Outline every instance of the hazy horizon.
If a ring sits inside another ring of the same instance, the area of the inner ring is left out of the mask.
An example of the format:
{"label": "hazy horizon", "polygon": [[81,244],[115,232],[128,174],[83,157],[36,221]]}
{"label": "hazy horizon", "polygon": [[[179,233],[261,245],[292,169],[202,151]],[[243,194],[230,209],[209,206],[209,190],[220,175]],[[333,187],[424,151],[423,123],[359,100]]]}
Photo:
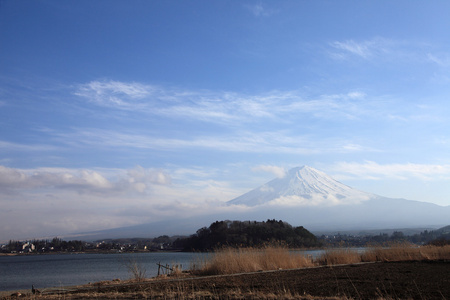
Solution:
{"label": "hazy horizon", "polygon": [[37,237],[98,230],[199,215],[211,212],[243,213],[246,208],[226,207],[225,203],[298,166],[309,165],[356,189],[386,197],[408,199],[450,206],[450,105],[448,101],[450,90],[449,1],[415,2],[405,1],[198,1],[19,1],[5,0],[0,2],[0,202],[0,240]]}

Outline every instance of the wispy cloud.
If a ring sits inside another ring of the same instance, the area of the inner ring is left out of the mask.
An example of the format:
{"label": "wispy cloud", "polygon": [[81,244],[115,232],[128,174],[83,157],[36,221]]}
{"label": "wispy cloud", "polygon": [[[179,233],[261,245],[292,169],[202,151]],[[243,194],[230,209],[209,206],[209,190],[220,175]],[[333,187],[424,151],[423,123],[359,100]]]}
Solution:
{"label": "wispy cloud", "polygon": [[134,191],[143,192],[152,185],[157,184],[170,184],[170,177],[164,172],[160,170],[149,169],[145,169],[139,166],[126,172],[114,180],[108,179],[99,171],[84,169],[47,168],[27,169],[8,168],[4,166],[0,166],[0,187],[5,190],[14,191],[18,191],[38,189],[46,189],[69,190],[81,193],[85,193],[89,191],[93,193],[114,193],[130,191]]}
{"label": "wispy cloud", "polygon": [[346,54],[350,54],[362,57],[367,59],[373,55],[373,51],[371,45],[371,43],[363,42],[365,43],[358,43],[352,40],[347,40],[349,41],[339,42],[337,41],[332,43],[331,45],[338,50],[342,51],[337,53],[338,56],[343,58]]}
{"label": "wispy cloud", "polygon": [[53,145],[37,144],[24,144],[5,141],[0,140],[0,148],[4,151],[48,151],[57,150],[58,148],[59,147]]}
{"label": "wispy cloud", "polygon": [[[94,81],[78,86],[72,91],[78,99],[77,104],[85,111],[90,111],[86,124],[72,122],[70,127],[55,127],[49,128],[42,125],[34,130],[41,134],[48,145],[19,144],[7,141],[0,141],[0,148],[12,151],[16,150],[32,152],[42,150],[53,151],[54,156],[64,156],[62,149],[86,153],[94,149],[109,155],[118,154],[114,150],[140,151],[144,149],[160,151],[210,150],[235,153],[274,153],[300,155],[314,154],[371,152],[378,151],[376,145],[357,132],[351,136],[346,133],[355,126],[362,128],[371,122],[387,126],[396,122],[434,123],[447,121],[439,117],[443,110],[439,104],[424,108],[417,104],[382,95],[378,96],[357,88],[341,93],[323,93],[309,95],[301,91],[272,91],[255,94],[201,90],[194,91],[157,86],[133,82],[121,82],[120,81]],[[99,119],[116,118],[120,118],[120,122],[100,122]],[[117,96],[121,101],[110,100]]]}
{"label": "wispy cloud", "polygon": [[368,114],[369,109],[371,116],[375,113],[372,106],[374,102],[362,91],[354,90],[344,94],[324,94],[317,96],[304,96],[298,91],[273,91],[262,94],[251,95],[228,92],[198,91],[193,91],[159,87],[137,83],[126,83],[114,81],[94,81],[78,87],[74,94],[94,104],[120,110],[133,111],[150,115],[155,115],[166,118],[181,118],[221,124],[252,123],[268,120],[282,122],[288,121],[299,113],[310,114],[317,118],[345,118],[352,119]]}
{"label": "wispy cloud", "polygon": [[275,12],[275,10],[269,8],[261,3],[259,3],[257,4],[249,5],[245,5],[246,8],[256,17],[267,17],[273,15]]}
{"label": "wispy cloud", "polygon": [[140,100],[151,95],[156,89],[152,86],[139,83],[127,83],[115,81],[91,81],[91,82],[77,86],[76,90],[73,94],[87,99],[98,105],[116,108],[137,110],[145,106],[145,103],[141,103]]}
{"label": "wispy cloud", "polygon": [[436,64],[441,67],[446,67],[450,66],[450,55],[448,54],[434,54],[428,53],[427,57],[429,60],[430,61]]}
{"label": "wispy cloud", "polygon": [[283,178],[286,174],[286,170],[282,167],[270,165],[260,165],[255,167],[254,168],[253,166],[252,171],[256,172],[260,171],[272,173],[274,175],[279,178]]}
{"label": "wispy cloud", "polygon": [[450,179],[450,165],[445,164],[441,165],[431,164],[416,164],[412,163],[400,164],[381,164],[371,161],[367,161],[363,163],[349,162],[343,162],[337,163],[330,167],[329,170],[340,175],[343,178],[352,179],[375,180],[395,179],[396,180],[405,180],[413,178],[417,178],[423,180],[431,180],[439,178],[444,179]]}
{"label": "wispy cloud", "polygon": [[288,196],[281,196],[268,202],[269,203],[262,205],[268,207],[283,206],[287,208],[314,206],[328,206],[355,204],[360,203],[363,201],[368,200],[368,198],[365,194],[358,197],[350,197],[342,199],[333,195],[327,195],[326,197],[322,195],[315,195],[307,199],[301,196],[295,195],[290,195]]}
{"label": "wispy cloud", "polygon": [[448,51],[440,49],[437,45],[430,44],[425,42],[421,42],[408,40],[397,40],[380,37],[374,37],[374,38],[362,40],[356,40],[352,39],[340,41],[334,41],[330,43],[328,52],[331,57],[338,60],[353,61],[356,57],[366,61],[380,62],[392,64],[402,64],[406,63],[410,65],[420,65],[423,71],[425,66],[447,68],[450,64],[450,56]]}
{"label": "wispy cloud", "polygon": [[152,134],[151,132],[139,134],[132,132],[128,132],[108,130],[103,130],[94,128],[84,129],[76,129],[72,132],[59,133],[55,133],[61,143],[66,143],[72,147],[93,147],[97,149],[103,148],[108,149],[112,148],[117,149],[124,148],[130,151],[133,149],[170,150],[168,151],[202,149],[213,150],[221,152],[250,153],[274,153],[297,154],[342,153],[348,153],[362,151],[377,151],[369,146],[361,145],[354,141],[332,137],[323,138],[318,140],[308,135],[299,135],[294,133],[281,131],[263,131],[259,132],[243,131],[238,133],[207,136],[205,135],[199,136],[191,135],[185,139],[177,138],[163,138]]}
{"label": "wispy cloud", "polygon": [[399,40],[395,40],[379,37],[375,37],[375,38],[363,40],[353,40],[353,39],[342,41],[335,41],[330,43],[331,49],[330,53],[333,58],[340,59],[351,59],[357,57],[361,58],[365,60],[381,59],[389,61],[425,61],[424,44],[416,44]]}

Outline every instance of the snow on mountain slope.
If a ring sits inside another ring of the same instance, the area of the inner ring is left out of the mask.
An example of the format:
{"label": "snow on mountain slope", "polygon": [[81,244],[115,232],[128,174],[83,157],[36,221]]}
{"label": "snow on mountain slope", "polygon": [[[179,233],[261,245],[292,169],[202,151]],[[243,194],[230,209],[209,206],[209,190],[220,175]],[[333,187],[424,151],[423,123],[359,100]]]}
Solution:
{"label": "snow on mountain slope", "polygon": [[228,204],[233,205],[260,206],[258,205],[281,205],[296,206],[300,205],[309,206],[328,206],[346,204],[355,204],[378,197],[375,195],[357,190],[343,184],[335,180],[326,174],[311,167],[306,166],[291,169],[284,177],[275,179],[259,187],[232,200],[228,201]]}

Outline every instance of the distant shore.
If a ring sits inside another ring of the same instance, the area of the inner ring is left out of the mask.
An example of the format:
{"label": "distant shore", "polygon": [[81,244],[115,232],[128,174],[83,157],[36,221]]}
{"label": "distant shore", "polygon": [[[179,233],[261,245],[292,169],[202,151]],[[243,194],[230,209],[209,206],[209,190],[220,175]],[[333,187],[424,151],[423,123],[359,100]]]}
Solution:
{"label": "distant shore", "polygon": [[0,256],[20,256],[41,255],[51,255],[80,254],[119,254],[124,253],[122,254],[129,253],[171,253],[182,252],[179,250],[156,250],[134,251],[99,251],[95,250],[93,251],[80,251],[74,252],[62,251],[48,252],[44,252],[12,253],[0,253]]}

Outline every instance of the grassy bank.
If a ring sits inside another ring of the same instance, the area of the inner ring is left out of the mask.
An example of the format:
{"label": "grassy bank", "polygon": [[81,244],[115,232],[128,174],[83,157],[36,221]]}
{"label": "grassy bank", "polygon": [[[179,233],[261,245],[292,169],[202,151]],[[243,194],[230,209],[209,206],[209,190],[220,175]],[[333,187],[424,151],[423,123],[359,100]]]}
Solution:
{"label": "grassy bank", "polygon": [[268,247],[260,249],[252,248],[228,248],[219,250],[212,254],[202,261],[198,261],[192,267],[192,272],[199,275],[218,275],[262,271],[284,269],[292,269],[327,265],[350,264],[367,262],[408,261],[437,260],[450,260],[450,245],[442,246],[426,246],[418,247],[415,245],[403,243],[401,244],[393,244],[388,247],[384,247],[378,246],[369,248],[363,252],[359,252],[353,249],[331,249],[316,258],[309,257],[304,255],[299,252],[291,251],[287,248],[281,247]]}

